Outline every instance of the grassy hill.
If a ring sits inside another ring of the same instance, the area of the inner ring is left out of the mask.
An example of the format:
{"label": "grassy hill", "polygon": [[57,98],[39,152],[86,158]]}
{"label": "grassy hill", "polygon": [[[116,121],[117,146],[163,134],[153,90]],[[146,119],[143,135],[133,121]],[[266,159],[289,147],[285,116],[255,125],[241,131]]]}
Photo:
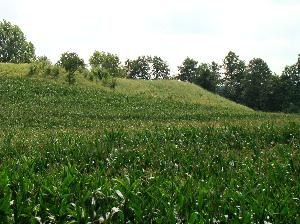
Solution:
{"label": "grassy hill", "polygon": [[192,84],[175,81],[151,81],[118,79],[115,90],[105,87],[102,82],[90,81],[82,77],[77,77],[77,83],[73,87],[66,84],[63,76],[56,79],[44,77],[26,77],[28,65],[0,64],[0,223],[175,223],[300,223],[299,211],[300,179],[300,115],[294,115],[257,112],[210,93]]}
{"label": "grassy hill", "polygon": [[[116,88],[114,91],[115,93],[119,93],[127,95],[141,95],[151,97],[158,97],[170,100],[207,105],[212,106],[217,105],[220,107],[229,107],[234,108],[238,110],[247,110],[247,108],[225,99],[209,92],[193,84],[178,81],[174,80],[157,80],[153,81],[139,80],[122,79],[118,79]],[[23,64],[19,65],[6,63],[8,64],[0,64],[0,74],[5,75],[19,77],[26,77],[29,69],[29,64]],[[86,87],[109,91],[110,89],[106,87],[100,82],[87,80],[87,79],[81,76],[77,76],[77,81],[76,85],[82,87]],[[65,77],[60,77],[56,79],[48,78],[48,81],[53,81],[60,84],[66,84]],[[45,77],[34,77],[37,79],[45,81]]]}
{"label": "grassy hill", "polygon": [[0,70],[1,114],[2,120],[0,124],[1,129],[19,128],[28,129],[32,128],[39,129],[101,129],[120,128],[131,129],[150,128],[158,126],[199,126],[210,123],[217,125],[225,124],[227,122],[245,124],[255,124],[268,121],[275,122],[284,122],[298,120],[299,116],[276,114],[260,113],[211,93],[193,84],[181,82],[174,80],[159,80],[153,81],[118,79],[116,88],[113,90],[96,81],[92,82],[83,77],[77,77],[77,83],[74,87],[66,84],[63,76],[56,79],[37,77],[32,78],[26,77],[28,65],[0,64]]}

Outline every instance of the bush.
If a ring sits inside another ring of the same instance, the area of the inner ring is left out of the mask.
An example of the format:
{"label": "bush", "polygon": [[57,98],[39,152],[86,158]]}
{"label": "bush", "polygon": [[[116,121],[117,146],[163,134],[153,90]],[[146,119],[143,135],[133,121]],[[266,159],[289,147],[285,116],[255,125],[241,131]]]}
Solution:
{"label": "bush", "polygon": [[51,61],[45,56],[41,56],[43,57],[39,57],[32,63],[30,65],[28,73],[28,76],[35,76],[39,75],[44,76],[49,76],[55,78],[59,76],[60,71],[60,67],[56,65],[52,65]]}
{"label": "bush", "polygon": [[33,76],[39,74],[39,69],[36,63],[31,63],[33,64],[30,64],[29,70],[27,75],[29,76]]}
{"label": "bush", "polygon": [[81,67],[80,67],[75,73],[79,75],[81,75],[85,78],[90,78],[91,74],[91,73],[88,69]]}
{"label": "bush", "polygon": [[51,67],[49,71],[48,75],[55,78],[59,76],[60,71],[60,67],[56,65],[55,65],[51,66]]}
{"label": "bush", "polygon": [[93,67],[95,68],[92,68],[91,72],[95,78],[98,78],[96,79],[100,80],[104,79],[110,76],[109,72],[107,72],[109,71],[103,68]]}
{"label": "bush", "polygon": [[108,88],[115,89],[117,85],[117,81],[116,78],[115,78],[111,76],[108,76],[104,78],[103,77],[102,82],[103,86],[110,87]]}

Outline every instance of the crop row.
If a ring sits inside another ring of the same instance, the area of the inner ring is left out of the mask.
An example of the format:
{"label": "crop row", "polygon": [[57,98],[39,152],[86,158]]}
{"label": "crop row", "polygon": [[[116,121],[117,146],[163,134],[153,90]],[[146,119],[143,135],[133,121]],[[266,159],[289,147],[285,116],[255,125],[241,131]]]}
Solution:
{"label": "crop row", "polygon": [[130,132],[119,130],[91,134],[69,134],[65,132],[46,135],[37,139],[20,138],[17,133],[8,132],[2,136],[0,143],[1,172],[0,191],[0,219],[12,223],[28,223],[32,222],[53,223],[123,222],[132,223],[187,223],[211,222],[261,223],[265,222],[278,223],[296,223],[300,221],[299,213],[300,203],[299,197],[300,169],[300,126],[294,122],[284,126],[264,125],[251,128],[231,126],[224,127],[178,128]]}
{"label": "crop row", "polygon": [[143,124],[162,125],[170,123],[186,123],[186,125],[195,122],[215,122],[248,121],[275,119],[282,120],[299,120],[299,116],[281,115],[271,115],[264,113],[258,113],[250,111],[238,110],[232,108],[221,106],[211,106],[200,104],[176,101],[158,97],[136,96],[125,95],[99,89],[72,87],[65,85],[59,85],[48,82],[22,78],[10,78],[2,76],[0,79],[0,124],[1,129],[26,128],[60,129],[77,128],[101,129],[110,128],[114,128],[139,127]]}

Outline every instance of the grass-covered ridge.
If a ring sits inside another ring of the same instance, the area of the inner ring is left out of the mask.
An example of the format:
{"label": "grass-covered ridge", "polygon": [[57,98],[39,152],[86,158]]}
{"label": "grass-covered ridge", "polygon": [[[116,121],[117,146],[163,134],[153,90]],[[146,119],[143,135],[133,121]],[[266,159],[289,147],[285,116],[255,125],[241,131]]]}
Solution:
{"label": "grass-covered ridge", "polygon": [[[152,81],[141,80],[123,79],[119,78],[117,81],[117,85],[113,92],[128,95],[140,95],[152,97],[157,97],[172,100],[190,103],[199,103],[203,105],[217,105],[220,107],[230,107],[239,110],[251,110],[224,98],[211,93],[207,91],[196,85],[175,80],[150,80]],[[16,77],[24,77],[28,76],[29,64],[18,64],[0,63],[0,75],[4,75]],[[81,75],[76,77],[77,81],[76,86],[81,87],[95,88],[102,90],[110,91],[110,89],[102,84],[102,82],[96,81],[91,81]],[[57,78],[53,78],[37,76],[32,78],[45,81],[45,79],[53,82],[59,84],[67,84],[65,77],[61,76]]]}
{"label": "grass-covered ridge", "polygon": [[[118,79],[116,88],[112,90],[98,82],[92,82],[82,77],[77,77],[78,81],[75,86],[66,84],[63,78],[53,79],[42,77],[27,77],[22,71],[26,65],[1,64],[3,75],[0,76],[1,108],[1,115],[0,127],[4,129],[27,128],[46,129],[93,129],[126,128],[148,128],[156,126],[191,125],[196,125],[206,122],[222,122],[240,119],[248,119],[254,117],[258,118],[267,116],[263,114],[255,114],[252,110],[206,91],[192,84],[170,80],[161,80],[153,81]],[[12,71],[12,75],[7,74]]]}
{"label": "grass-covered ridge", "polygon": [[[149,128],[153,126],[194,125],[198,126],[205,122],[212,122],[221,123],[235,121],[264,121],[270,119],[286,120],[289,119],[297,119],[297,116],[293,116],[276,114],[272,115],[265,113],[257,113],[245,107],[236,104],[222,98],[206,92],[201,89],[185,83],[178,83],[179,86],[194,88],[199,91],[199,97],[198,102],[194,102],[186,100],[173,99],[168,96],[166,97],[162,94],[157,94],[158,97],[152,96],[148,94],[125,94],[98,88],[92,88],[77,86],[72,86],[34,79],[15,77],[0,76],[1,108],[1,118],[0,127],[3,129],[18,128],[57,129],[81,129],[85,128],[92,129],[127,128]],[[164,89],[165,84],[170,85],[177,81],[166,81],[162,82],[158,81],[155,87],[159,89],[155,92],[161,91],[157,86],[161,85]]]}
{"label": "grass-covered ridge", "polygon": [[25,68],[1,63],[10,68],[9,72],[0,72],[0,223],[188,223],[265,223],[299,223],[300,167],[300,115],[261,113],[231,102],[191,84],[171,80],[150,81],[118,79],[114,90],[104,86],[99,82],[92,82],[80,76],[74,86],[66,84],[63,77],[53,79],[42,77],[26,77]]}

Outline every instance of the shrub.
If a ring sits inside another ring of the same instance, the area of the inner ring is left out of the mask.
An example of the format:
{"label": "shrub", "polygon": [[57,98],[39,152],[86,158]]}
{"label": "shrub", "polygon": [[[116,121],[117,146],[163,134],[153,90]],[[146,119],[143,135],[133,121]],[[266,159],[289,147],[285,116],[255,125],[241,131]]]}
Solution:
{"label": "shrub", "polygon": [[55,78],[59,76],[60,70],[59,66],[55,65],[52,65],[51,61],[45,56],[41,56],[43,57],[38,57],[37,60],[36,60],[30,64],[29,70],[28,72],[28,76],[35,76],[40,75],[45,76],[49,76]]}
{"label": "shrub", "polygon": [[98,78],[96,79],[100,80],[104,79],[110,76],[110,74],[108,70],[103,68],[93,67],[91,71],[91,72],[95,78]]}
{"label": "shrub", "polygon": [[51,68],[49,72],[49,74],[50,76],[55,78],[59,76],[60,70],[59,66],[55,65],[53,66],[51,66]]}
{"label": "shrub", "polygon": [[27,73],[28,76],[33,76],[38,74],[39,72],[39,71],[38,67],[36,63],[32,63],[32,65],[31,63],[28,71],[28,75]]}
{"label": "shrub", "polygon": [[108,76],[104,78],[103,77],[102,82],[103,86],[110,87],[108,88],[115,89],[117,85],[117,81],[115,77],[109,76]]}

